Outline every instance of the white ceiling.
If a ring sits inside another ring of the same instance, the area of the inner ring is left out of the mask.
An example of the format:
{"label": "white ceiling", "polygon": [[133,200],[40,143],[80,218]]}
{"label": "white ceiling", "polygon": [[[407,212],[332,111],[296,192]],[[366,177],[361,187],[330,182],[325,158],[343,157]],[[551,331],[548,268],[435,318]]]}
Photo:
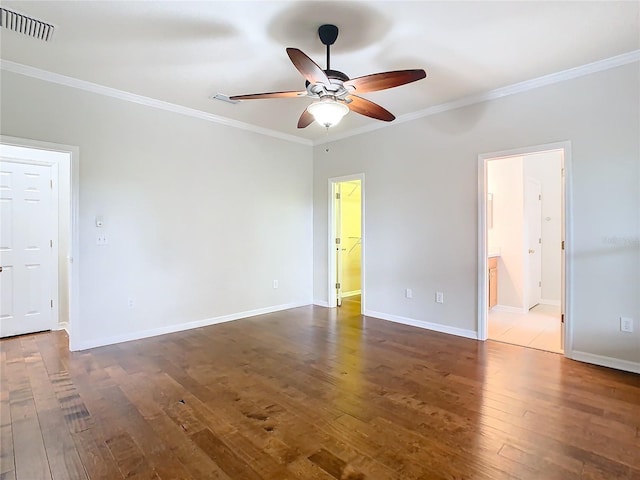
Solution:
{"label": "white ceiling", "polygon": [[[400,116],[462,98],[640,49],[640,2],[631,2],[449,1],[326,2],[162,1],[3,1],[1,6],[56,25],[52,41],[46,43],[0,28],[1,58],[33,67],[195,109],[307,139],[319,139],[327,133],[316,123],[301,131],[295,127],[299,116],[312,100],[304,98],[243,101],[235,106],[209,98],[218,92],[230,95],[272,91],[304,89],[304,80],[286,56],[285,47],[298,47],[324,68],[325,51],[317,36],[317,26],[332,22],[340,28],[340,35],[332,50],[332,68],[343,71],[352,78],[370,73],[407,68],[425,68],[427,79],[383,92],[362,95]],[[333,131],[340,135],[378,121],[351,113]]]}

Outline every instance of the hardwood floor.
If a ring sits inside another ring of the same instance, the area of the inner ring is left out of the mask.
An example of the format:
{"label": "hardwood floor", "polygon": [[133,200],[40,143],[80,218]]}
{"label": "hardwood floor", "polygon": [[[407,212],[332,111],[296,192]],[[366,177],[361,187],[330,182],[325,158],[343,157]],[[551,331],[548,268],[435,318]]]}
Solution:
{"label": "hardwood floor", "polygon": [[350,300],[338,311],[310,306],[189,331],[75,353],[68,352],[65,332],[53,332],[1,340],[0,479],[240,479],[371,480],[394,479],[640,479],[640,376],[570,361],[556,354],[492,342],[483,343],[360,316]]}

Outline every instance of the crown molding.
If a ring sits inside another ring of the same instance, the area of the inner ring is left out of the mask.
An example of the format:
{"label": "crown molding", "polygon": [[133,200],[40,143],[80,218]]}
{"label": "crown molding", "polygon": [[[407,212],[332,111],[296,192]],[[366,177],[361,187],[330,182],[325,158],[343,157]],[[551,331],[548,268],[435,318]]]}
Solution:
{"label": "crown molding", "polygon": [[252,132],[304,145],[311,146],[313,141],[273,130],[195,109],[124,91],[75,78],[66,76],[16,62],[0,59],[0,70],[6,71],[73,88],[150,107],[159,109],[211,122]]}
{"label": "crown molding", "polygon": [[516,94],[566,81],[599,72],[640,61],[640,50],[635,50],[630,52],[566,70],[499,88],[478,94],[465,97],[449,102],[399,116],[393,123],[373,123],[359,128],[313,141],[314,146],[320,145],[385,128],[467,106]]}
{"label": "crown molding", "polygon": [[393,123],[374,123],[339,134],[331,135],[314,141],[221,116],[199,110],[128,92],[59,74],[11,61],[0,59],[0,70],[6,71],[98,94],[208,121],[308,146],[316,146],[390,127],[403,123],[471,105],[512,95],[547,86],[640,61],[640,50],[634,50],[626,53],[584,65],[474,95],[399,116]]}

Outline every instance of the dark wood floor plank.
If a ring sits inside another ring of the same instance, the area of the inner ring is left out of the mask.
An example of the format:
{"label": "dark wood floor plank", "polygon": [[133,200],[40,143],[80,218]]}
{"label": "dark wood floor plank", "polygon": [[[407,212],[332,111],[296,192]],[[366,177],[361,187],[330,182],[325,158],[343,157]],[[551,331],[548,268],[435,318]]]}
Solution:
{"label": "dark wood floor plank", "polygon": [[15,480],[16,478],[15,474],[15,470],[11,470],[1,473],[0,474],[0,480]]}
{"label": "dark wood floor plank", "polygon": [[154,418],[163,414],[162,410],[152,401],[148,394],[148,390],[141,388],[141,377],[147,374],[140,374],[134,379],[121,368],[113,365],[107,369],[110,376],[118,381],[119,387],[109,388],[103,392],[106,402],[120,405],[118,418],[114,419],[114,424],[129,434],[160,478],[187,478],[189,475],[185,467],[175,455],[172,446],[173,442],[169,443],[158,437],[148,421],[150,418]]}
{"label": "dark wood floor plank", "polygon": [[66,335],[62,334],[57,335],[37,335],[33,336],[33,340],[37,346],[37,350],[49,375],[56,374],[63,371],[67,371],[68,358],[73,355],[68,348],[68,343]]}
{"label": "dark wood floor plank", "polygon": [[158,437],[171,439],[171,448],[173,453],[188,472],[190,474],[186,478],[190,478],[206,480],[212,479],[225,480],[231,480],[231,477],[225,474],[223,470],[190,439],[181,428],[166,415],[160,415],[149,420],[150,425]]}
{"label": "dark wood floor plank", "polygon": [[340,479],[347,463],[323,448],[322,448],[310,456],[309,455],[309,460],[337,479]]}
{"label": "dark wood floor plank", "polygon": [[[101,383],[93,382],[90,375],[85,368],[87,353],[76,353],[70,355],[66,350],[66,346],[58,344],[61,351],[59,360],[53,362],[58,363],[69,369],[50,374],[53,390],[63,412],[65,425],[70,432],[84,468],[90,480],[97,479],[110,480],[124,478],[106,444],[107,435],[101,426],[110,419],[108,408],[104,409],[104,405],[98,405],[95,400],[100,398]],[[61,359],[70,358],[68,362]]]}
{"label": "dark wood floor plank", "polygon": [[6,378],[2,380],[8,382],[10,409],[16,479],[52,479],[46,451],[26,366],[21,344],[24,337],[7,342],[7,359]]}
{"label": "dark wood floor plank", "polygon": [[65,418],[65,413],[58,399],[38,348],[34,337],[23,339],[22,345],[35,403],[39,422],[53,480],[79,480],[88,478],[79,456],[70,432],[66,427]]}
{"label": "dark wood floor plank", "polygon": [[0,348],[0,478],[15,479],[15,469],[11,412],[10,409],[10,400],[9,384],[7,380],[7,357],[5,348]]}
{"label": "dark wood floor plank", "polygon": [[218,389],[219,400],[207,402],[209,406],[232,420],[239,432],[256,447],[270,456],[278,464],[285,466],[289,472],[302,479],[323,478],[328,474],[323,472],[308,459],[328,437],[322,430],[323,421],[318,409],[314,410],[315,401],[308,401],[303,408],[286,398],[287,393],[274,388],[256,377],[239,376],[234,376],[235,381],[231,387],[225,383],[227,390]]}
{"label": "dark wood floor plank", "polygon": [[124,478],[115,461],[107,445],[101,432],[94,426],[93,428],[79,432],[73,434],[73,439],[84,467],[90,479],[104,480],[119,479]]}
{"label": "dark wood floor plank", "polygon": [[154,400],[173,421],[188,435],[209,428],[220,436],[235,431],[235,427],[225,418],[218,415],[197,397],[187,390],[171,376],[165,373],[160,373],[153,377],[154,383],[157,387],[152,393]]}
{"label": "dark wood floor plank", "polygon": [[129,434],[125,432],[110,434],[106,442],[107,446],[114,458],[123,476],[127,478],[138,476],[146,478],[151,478],[156,476],[153,466],[151,466],[143,453],[138,447]]}
{"label": "dark wood floor plank", "polygon": [[7,478],[15,478],[15,471],[14,454],[12,433],[11,420],[8,404],[7,407],[2,408],[0,411],[0,415],[2,418],[2,423],[0,426],[0,474],[5,476]]}
{"label": "dark wood floor plank", "polygon": [[263,478],[249,464],[244,462],[227,444],[219,438],[209,429],[205,429],[198,432],[193,433],[190,437],[200,449],[216,463],[231,478],[240,478],[248,480],[260,480]]}
{"label": "dark wood floor plank", "polygon": [[64,420],[70,432],[77,433],[91,428],[93,424],[93,420],[85,404],[68,372],[62,371],[50,376],[52,388],[58,403],[64,415]]}
{"label": "dark wood floor plank", "polygon": [[[188,438],[184,433],[195,433],[206,426],[198,419],[192,408],[192,396],[187,392],[182,391],[170,377],[164,373],[147,374],[141,371],[130,375],[120,366],[109,366],[107,370],[111,378],[117,381],[120,388],[131,404],[135,406],[147,425],[140,426],[140,419],[126,422],[132,430],[134,438],[144,435],[136,441],[145,450],[153,452],[150,457],[158,475],[162,478],[177,478],[228,479],[227,475]],[[163,445],[157,445],[147,440],[151,438],[163,439],[170,438],[171,442],[166,444],[166,452]],[[110,401],[119,401],[112,397]],[[181,397],[187,397],[186,401]]]}
{"label": "dark wood floor plank", "polygon": [[640,376],[571,361],[559,355],[492,342],[479,342],[360,316],[357,303],[349,298],[339,310],[310,306],[189,331],[70,354],[64,331],[0,340],[1,387],[0,393],[1,479],[64,478],[90,478],[262,480],[303,479],[308,480],[529,479],[533,480],[640,479]]}

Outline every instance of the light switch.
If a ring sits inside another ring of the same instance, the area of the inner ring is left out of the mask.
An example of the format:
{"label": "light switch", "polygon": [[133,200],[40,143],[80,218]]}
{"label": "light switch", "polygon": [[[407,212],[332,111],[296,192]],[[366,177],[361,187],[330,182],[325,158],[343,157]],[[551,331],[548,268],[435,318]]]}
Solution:
{"label": "light switch", "polygon": [[95,221],[95,226],[98,228],[102,228],[104,225],[103,217],[101,216],[96,216]]}

